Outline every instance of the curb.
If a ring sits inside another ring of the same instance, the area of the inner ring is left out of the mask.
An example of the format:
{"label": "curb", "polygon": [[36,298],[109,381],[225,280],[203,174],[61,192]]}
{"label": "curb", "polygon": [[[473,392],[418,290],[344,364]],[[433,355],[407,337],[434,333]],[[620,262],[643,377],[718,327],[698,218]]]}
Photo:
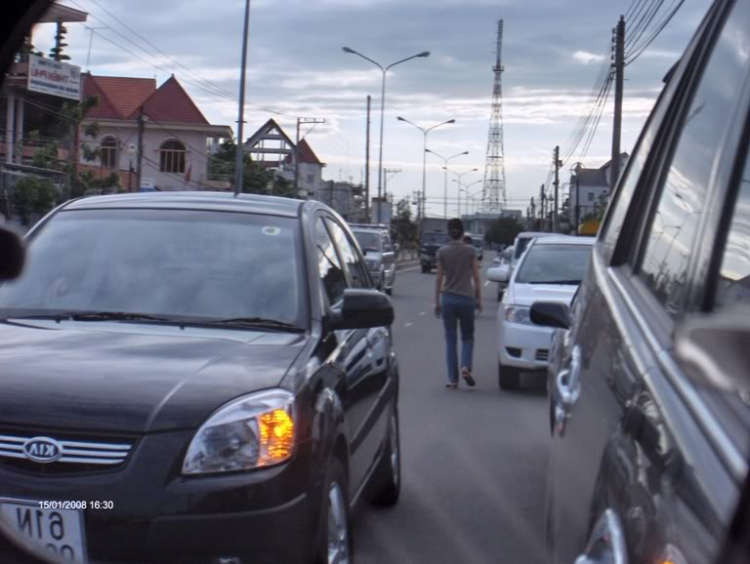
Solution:
{"label": "curb", "polygon": [[421,263],[419,259],[414,259],[416,260],[411,260],[397,263],[396,268],[397,271],[417,266]]}

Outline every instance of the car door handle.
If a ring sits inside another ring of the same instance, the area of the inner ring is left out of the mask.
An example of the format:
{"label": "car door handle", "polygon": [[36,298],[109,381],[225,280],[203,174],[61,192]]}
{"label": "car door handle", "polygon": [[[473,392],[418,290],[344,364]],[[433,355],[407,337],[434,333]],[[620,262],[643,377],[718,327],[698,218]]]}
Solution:
{"label": "car door handle", "polygon": [[593,528],[584,553],[576,559],[575,564],[628,564],[624,529],[620,519],[612,509],[607,509]]}
{"label": "car door handle", "polygon": [[564,436],[566,422],[574,405],[576,403],[580,393],[579,377],[580,367],[580,348],[576,345],[571,352],[571,356],[569,366],[558,373],[555,380],[556,393],[552,399],[554,422],[554,430],[560,437]]}

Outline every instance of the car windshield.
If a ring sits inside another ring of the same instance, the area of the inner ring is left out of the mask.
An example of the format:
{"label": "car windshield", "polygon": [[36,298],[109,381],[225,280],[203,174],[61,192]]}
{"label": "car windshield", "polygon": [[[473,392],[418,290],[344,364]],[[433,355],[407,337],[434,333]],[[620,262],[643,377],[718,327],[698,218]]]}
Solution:
{"label": "car windshield", "polygon": [[442,233],[425,233],[422,237],[422,245],[434,245],[441,246],[445,244],[450,240],[448,234]]}
{"label": "car windshield", "polygon": [[363,252],[381,252],[381,237],[379,233],[371,231],[363,231],[355,230],[354,234]]}
{"label": "car windshield", "polygon": [[519,268],[515,283],[540,284],[579,284],[585,274],[591,253],[591,247],[587,245],[535,245],[530,248]]}
{"label": "car windshield", "polygon": [[294,323],[299,319],[299,284],[296,222],[291,219],[257,215],[198,211],[160,210],[84,210],[59,213],[32,241],[26,271],[20,279],[0,286],[0,316],[7,317],[34,315],[49,312],[110,312],[142,314],[182,319],[206,319],[255,318]]}
{"label": "car windshield", "polygon": [[518,260],[522,256],[528,245],[533,238],[529,237],[522,238],[518,238],[515,243],[514,248],[514,260]]}

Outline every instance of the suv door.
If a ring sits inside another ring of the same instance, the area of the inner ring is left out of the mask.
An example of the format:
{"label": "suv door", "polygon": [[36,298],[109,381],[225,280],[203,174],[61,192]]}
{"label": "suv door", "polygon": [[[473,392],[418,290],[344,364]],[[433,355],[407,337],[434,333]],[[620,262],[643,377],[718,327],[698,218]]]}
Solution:
{"label": "suv door", "polygon": [[[349,437],[351,486],[350,499],[354,499],[377,456],[385,438],[389,413],[386,409],[394,395],[385,392],[395,383],[388,379],[389,358],[391,350],[390,334],[388,328],[379,328],[335,331],[338,347],[330,361],[344,377],[344,386],[341,392],[341,398],[346,416],[345,425]],[[318,221],[319,240],[328,246],[325,254],[340,266],[348,288],[366,288],[370,286],[365,263],[345,230],[333,217],[326,216]]]}
{"label": "suv door", "polygon": [[738,452],[727,447],[727,434],[672,358],[673,331],[684,315],[698,307],[707,272],[704,257],[719,226],[714,206],[721,207],[731,171],[747,109],[745,89],[750,61],[750,3],[725,1],[716,3],[654,110],[615,196],[574,309],[566,366],[551,382],[555,424],[549,467],[548,536],[554,562],[571,563],[585,550],[590,562],[607,562],[606,555],[618,562],[671,562],[709,563],[715,558],[738,496],[738,482],[747,470]]}

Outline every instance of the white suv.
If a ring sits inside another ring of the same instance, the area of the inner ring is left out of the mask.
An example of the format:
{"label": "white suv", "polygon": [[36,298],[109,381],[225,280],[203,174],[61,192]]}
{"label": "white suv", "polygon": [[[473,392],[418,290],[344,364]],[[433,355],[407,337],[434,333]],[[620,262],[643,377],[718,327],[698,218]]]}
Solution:
{"label": "white suv", "polygon": [[[532,240],[510,275],[510,279],[498,312],[498,342],[499,384],[502,389],[513,390],[520,386],[520,372],[542,370],[547,368],[552,329],[532,324],[529,315],[532,304],[537,301],[557,301],[569,305],[586,271],[594,239],[586,237],[548,236]],[[501,268],[487,270],[489,279],[498,282],[507,281],[507,270]]]}

